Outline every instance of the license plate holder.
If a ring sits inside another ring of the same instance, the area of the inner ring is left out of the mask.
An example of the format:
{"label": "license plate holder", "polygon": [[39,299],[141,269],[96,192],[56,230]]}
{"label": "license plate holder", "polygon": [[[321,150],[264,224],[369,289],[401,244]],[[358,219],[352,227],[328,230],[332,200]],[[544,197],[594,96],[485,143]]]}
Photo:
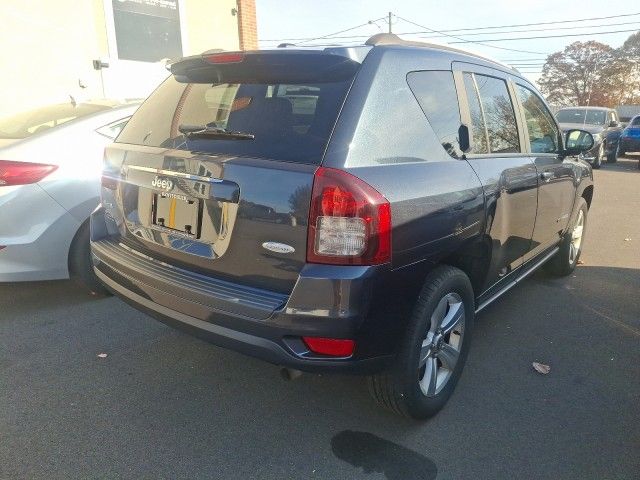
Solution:
{"label": "license plate holder", "polygon": [[201,221],[202,209],[201,200],[168,193],[156,193],[153,195],[152,224],[156,229],[191,238],[199,238]]}

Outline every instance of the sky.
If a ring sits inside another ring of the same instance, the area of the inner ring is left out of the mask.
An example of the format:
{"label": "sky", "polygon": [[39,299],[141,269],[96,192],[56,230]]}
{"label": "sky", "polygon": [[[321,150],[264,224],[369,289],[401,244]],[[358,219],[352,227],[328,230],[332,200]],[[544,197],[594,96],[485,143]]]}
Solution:
{"label": "sky", "polygon": [[[595,40],[617,48],[632,34],[640,29],[640,4],[633,0],[610,2],[599,0],[482,0],[435,1],[403,0],[396,1],[369,0],[256,0],[259,44],[262,49],[284,42],[304,43],[303,39],[316,38],[354,27],[359,27],[337,36],[359,36],[347,38],[321,39],[304,44],[333,43],[352,44],[363,43],[370,35],[387,31],[388,25],[386,18],[390,10],[393,14],[392,30],[403,38],[445,44],[462,40],[517,39],[510,41],[488,42],[484,45],[473,43],[457,43],[452,46],[473,51],[515,66],[532,81],[537,81],[546,56],[562,49],[574,41]],[[470,31],[465,29],[561,21],[565,23],[500,28]],[[427,30],[451,30],[444,36]],[[575,22],[568,21],[616,16],[612,18]],[[576,35],[570,37],[548,38],[561,35]],[[595,34],[623,30],[619,33]],[[511,51],[506,49],[522,50],[529,53]],[[530,40],[523,37],[544,37]]]}

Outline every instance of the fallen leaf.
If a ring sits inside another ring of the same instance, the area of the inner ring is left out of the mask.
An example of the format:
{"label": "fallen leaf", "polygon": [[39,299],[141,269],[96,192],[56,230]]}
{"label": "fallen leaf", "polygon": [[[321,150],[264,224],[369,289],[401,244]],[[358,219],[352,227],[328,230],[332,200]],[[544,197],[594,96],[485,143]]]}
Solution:
{"label": "fallen leaf", "polygon": [[549,373],[550,371],[550,366],[536,362],[533,362],[532,365],[535,370],[539,373],[545,375]]}
{"label": "fallen leaf", "polygon": [[626,238],[623,240],[627,242],[631,241],[631,238]]}
{"label": "fallen leaf", "polygon": [[105,353],[100,353],[96,355],[98,356],[96,357],[102,358],[106,358],[108,355]]}
{"label": "fallen leaf", "polygon": [[582,260],[578,260],[577,263],[577,265],[583,265],[584,263],[584,261]]}

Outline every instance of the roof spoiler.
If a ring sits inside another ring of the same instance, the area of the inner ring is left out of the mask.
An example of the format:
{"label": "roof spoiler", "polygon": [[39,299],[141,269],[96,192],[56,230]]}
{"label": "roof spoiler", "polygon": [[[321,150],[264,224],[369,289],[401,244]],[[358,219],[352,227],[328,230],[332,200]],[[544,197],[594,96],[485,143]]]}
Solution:
{"label": "roof spoiler", "polygon": [[169,69],[177,81],[184,83],[320,83],[345,80],[353,77],[360,66],[359,62],[345,56],[333,54],[327,50],[298,50],[278,49],[280,50],[248,51],[233,51],[211,50],[199,55],[184,58],[171,64]]}

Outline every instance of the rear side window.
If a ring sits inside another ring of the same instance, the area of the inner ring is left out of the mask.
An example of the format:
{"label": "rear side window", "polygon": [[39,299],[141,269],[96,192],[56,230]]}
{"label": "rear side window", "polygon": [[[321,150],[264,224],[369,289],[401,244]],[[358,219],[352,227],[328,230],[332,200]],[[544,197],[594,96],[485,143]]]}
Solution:
{"label": "rear side window", "polygon": [[435,133],[439,139],[442,146],[453,158],[460,158],[462,154],[458,139],[458,132],[461,122],[457,94],[452,72],[448,71],[422,71],[420,72],[412,72],[407,75],[407,81],[412,91]]}
{"label": "rear side window", "polygon": [[557,153],[559,150],[559,132],[551,114],[546,107],[543,101],[533,92],[527,88],[516,85],[518,96],[525,114],[526,121],[531,151],[533,153]]}
{"label": "rear side window", "polygon": [[[319,163],[352,79],[330,82],[299,84],[271,82],[260,83],[247,79],[247,83],[180,83],[170,76],[138,110],[127,124],[118,138],[118,142],[188,150],[206,153],[256,157],[304,163]],[[184,125],[216,128],[252,134],[255,138],[247,140],[211,138],[189,138],[179,131]]]}
{"label": "rear side window", "polygon": [[[473,117],[478,115],[473,111],[480,107],[480,115],[486,128],[489,153],[520,153],[520,145],[514,110],[505,81],[494,77],[466,73],[465,78],[465,83],[470,106],[474,133],[482,128],[482,120]],[[478,150],[472,153],[487,153]],[[477,101],[474,97],[479,98],[479,106]],[[474,143],[477,137],[473,135]]]}
{"label": "rear side window", "polygon": [[473,74],[469,73],[464,73],[464,81],[465,87],[471,119],[471,123],[472,149],[470,153],[481,154],[489,153],[488,142],[485,121],[476,86]]}

